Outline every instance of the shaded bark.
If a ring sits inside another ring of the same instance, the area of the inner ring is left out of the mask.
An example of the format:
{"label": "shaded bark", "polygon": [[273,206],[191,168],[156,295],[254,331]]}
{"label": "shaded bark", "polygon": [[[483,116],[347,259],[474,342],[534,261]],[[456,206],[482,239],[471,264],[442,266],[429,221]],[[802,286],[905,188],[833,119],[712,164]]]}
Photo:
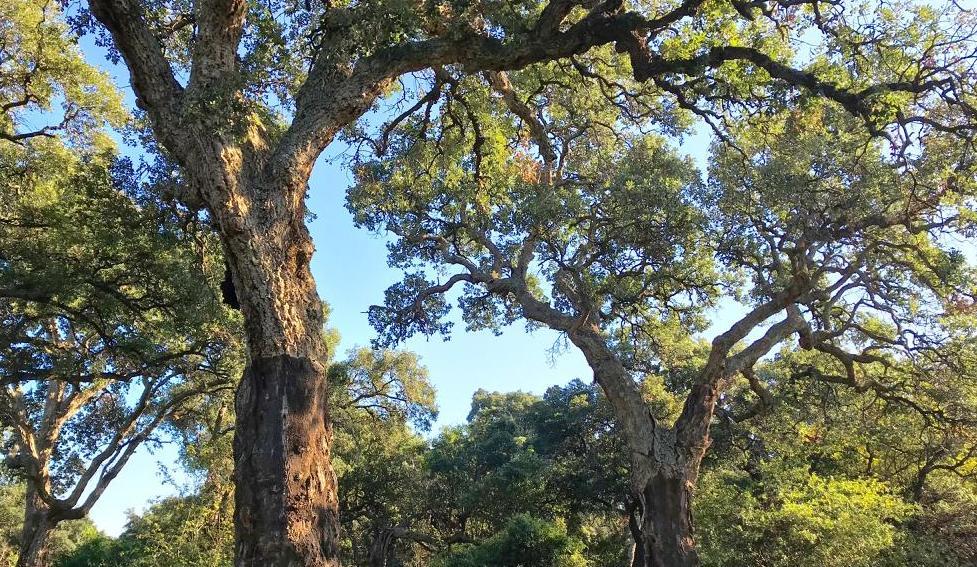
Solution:
{"label": "shaded bark", "polygon": [[[303,222],[304,207],[301,201],[267,199],[265,205],[266,216],[249,218],[234,231],[226,231],[224,242],[245,321],[248,342],[249,362],[237,392],[235,440],[235,501],[236,565],[252,567],[339,566],[338,499],[330,452],[332,433],[328,415],[322,306],[309,268],[313,247]],[[231,221],[222,217],[221,222],[230,226]]]}
{"label": "shaded bark", "polygon": [[639,533],[640,538],[636,547],[634,567],[697,567],[700,563],[695,547],[691,504],[694,481],[684,474],[671,475],[660,472],[651,477],[639,491],[641,506],[641,515]]}
{"label": "shaded bark", "polygon": [[381,530],[376,534],[369,548],[368,567],[386,567],[392,554],[396,538],[396,531],[392,528]]}
{"label": "shaded bark", "polygon": [[402,539],[411,541],[419,544],[426,549],[430,551],[443,546],[447,546],[453,543],[474,543],[462,532],[451,537],[441,540],[428,533],[413,531],[402,525],[378,530],[370,543],[367,566],[372,567],[384,567],[403,564],[395,556],[397,540]]}
{"label": "shaded bark", "polygon": [[17,567],[47,567],[49,563],[48,541],[50,533],[55,528],[55,523],[52,519],[49,510],[35,490],[29,486],[25,501],[25,510]]}
{"label": "shaded bark", "polygon": [[234,442],[236,489],[235,495],[236,561],[238,565],[256,566],[338,566],[338,511],[335,477],[330,465],[329,442],[331,431],[326,419],[325,396],[325,374],[321,364],[308,359],[282,355],[251,360],[237,394],[237,425]]}
{"label": "shaded bark", "polygon": [[646,563],[646,559],[644,547],[641,543],[642,541],[642,535],[640,525],[640,508],[636,503],[628,512],[628,524],[633,543],[631,551],[630,562],[631,567],[645,567]]}
{"label": "shaded bark", "polygon": [[[655,419],[633,375],[592,316],[593,302],[576,294],[572,286],[562,285],[559,278],[554,284],[574,303],[576,316],[567,315],[527,293],[526,269],[532,258],[533,240],[526,240],[513,277],[487,280],[484,274],[472,273],[470,281],[487,281],[489,292],[513,293],[521,304],[525,317],[567,334],[570,341],[581,351],[613,409],[630,452],[633,496],[641,509],[639,525],[630,529],[636,537],[636,548],[632,557],[632,567],[682,567],[699,565],[693,534],[691,499],[700,464],[710,443],[709,429],[721,390],[732,375],[748,368],[804,323],[796,309],[789,306],[799,293],[792,286],[756,307],[715,339],[707,364],[686,398],[682,412],[673,426],[668,427]],[[733,355],[730,350],[759,326],[785,309],[788,317],[768,327],[764,334]]]}

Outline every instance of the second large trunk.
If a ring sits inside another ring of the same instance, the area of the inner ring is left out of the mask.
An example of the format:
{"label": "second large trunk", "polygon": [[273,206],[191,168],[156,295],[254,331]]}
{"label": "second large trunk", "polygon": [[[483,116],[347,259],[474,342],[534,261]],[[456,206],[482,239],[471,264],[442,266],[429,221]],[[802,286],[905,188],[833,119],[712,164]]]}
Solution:
{"label": "second large trunk", "polygon": [[20,546],[17,567],[48,567],[48,541],[50,533],[54,526],[47,507],[33,488],[28,488],[25,503],[24,523],[22,528]]}
{"label": "second large trunk", "polygon": [[637,535],[634,567],[698,567],[700,563],[694,542],[691,503],[693,483],[684,475],[669,476],[657,472],[638,491],[638,496],[641,503],[640,523]]}

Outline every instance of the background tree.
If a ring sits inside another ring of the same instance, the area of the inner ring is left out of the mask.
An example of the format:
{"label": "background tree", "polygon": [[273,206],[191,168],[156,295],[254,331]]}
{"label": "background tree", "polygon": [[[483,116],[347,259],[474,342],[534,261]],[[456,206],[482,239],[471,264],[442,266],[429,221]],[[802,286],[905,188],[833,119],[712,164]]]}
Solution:
{"label": "background tree", "polygon": [[[337,472],[344,483],[340,497],[343,525],[341,545],[344,558],[355,564],[375,566],[400,565],[430,554],[423,546],[415,549],[413,543],[430,539],[427,534],[411,530],[427,508],[423,488],[423,456],[428,443],[417,433],[428,429],[437,412],[427,373],[412,353],[358,348],[330,366],[330,392],[335,418]],[[233,398],[227,389],[194,398],[171,414],[164,426],[181,448],[180,464],[192,480],[180,495],[161,499],[142,514],[132,516],[119,538],[93,538],[72,553],[59,557],[59,567],[126,567],[222,565],[233,564],[233,462],[230,449],[233,427]],[[334,353],[341,340],[335,329],[325,329],[324,339]]]}
{"label": "background tree", "polygon": [[[688,0],[680,3],[550,1],[523,3],[326,3],[283,0],[268,3],[214,0],[144,4],[134,0],[92,0],[76,20],[80,28],[91,29],[94,18],[110,32],[112,45],[128,66],[138,106],[145,111],[155,138],[189,181],[177,197],[186,205],[206,208],[219,231],[245,321],[249,355],[236,415],[238,557],[242,565],[336,564],[339,551],[336,489],[330,465],[330,434],[325,408],[326,373],[320,304],[308,265],[314,248],[305,223],[304,198],[313,164],[337,133],[361,117],[406,74],[448,65],[471,72],[520,69],[555,60],[568,61],[599,46],[614,45],[613,64],[664,95],[670,104],[687,107],[720,126],[725,109],[754,110],[771,98],[794,98],[801,92],[836,101],[882,134],[889,123],[928,124],[966,135],[972,88],[969,71],[972,25],[964,11],[920,8],[919,13],[808,2],[757,2]],[[822,40],[811,58],[795,57],[791,47],[807,45],[812,34]],[[964,113],[925,114],[925,109],[944,100]],[[580,72],[601,76],[605,67],[595,60],[584,60]],[[425,93],[414,106],[420,111],[433,96]]]}
{"label": "background tree", "polygon": [[429,381],[427,372],[412,352],[358,348],[351,351],[346,359],[330,366],[330,387],[336,435],[335,441],[336,469],[341,485],[339,498],[343,533],[343,554],[350,564],[378,567],[413,564],[427,556],[427,549],[414,543],[429,545],[434,541],[422,522],[426,508],[424,500],[424,454],[428,445],[420,433],[428,431],[437,415],[434,390]]}
{"label": "background tree", "polygon": [[90,165],[62,180],[67,186],[6,186],[21,193],[4,200],[0,233],[4,264],[0,272],[0,309],[4,322],[0,362],[0,410],[12,433],[5,444],[9,462],[29,484],[20,565],[43,564],[46,535],[59,521],[84,517],[134,452],[144,443],[152,440],[158,427],[190,397],[234,386],[235,347],[234,322],[224,316],[192,247],[194,238],[180,235],[178,227],[160,223],[159,211],[138,206],[118,191],[101,165]]}
{"label": "background tree", "polygon": [[[21,547],[21,539],[23,532],[24,504],[26,493],[26,485],[13,479],[5,479],[0,486],[0,556],[0,566],[13,567],[16,563]],[[89,519],[81,519],[61,523],[53,530],[48,539],[49,557],[66,556],[85,544],[93,538],[98,537],[98,531]]]}
{"label": "background tree", "polygon": [[[973,496],[975,492],[972,427],[925,413],[950,397],[973,418],[974,401],[969,378],[943,384],[953,389],[932,398],[934,383],[914,384],[901,393],[868,391],[859,392],[841,384],[793,376],[800,365],[815,362],[807,353],[791,351],[757,371],[757,380],[777,383],[764,403],[747,387],[732,392],[721,405],[713,450],[704,465],[707,472],[696,500],[705,555],[710,564],[735,565],[747,562],[776,565],[834,564],[843,565],[965,565],[973,561],[973,549],[966,541],[974,525]],[[748,530],[712,530],[730,522],[752,525]],[[925,479],[920,489],[920,472]]]}
{"label": "background tree", "polygon": [[[3,143],[5,176],[19,170],[25,175],[44,172],[53,162],[43,162],[58,152],[67,152],[58,141],[74,142],[83,146],[97,142],[105,125],[121,126],[127,117],[120,95],[106,75],[84,59],[65,23],[56,4],[31,0],[12,0],[0,8],[0,55],[3,61],[3,73],[0,77],[0,139]],[[16,145],[22,151],[14,152]]]}
{"label": "background tree", "polygon": [[[445,428],[429,445],[413,435],[397,450],[403,435],[386,435],[389,422],[354,411],[363,427],[381,432],[375,436],[352,430],[359,442],[347,446],[342,426],[337,430],[337,468],[343,475],[344,560],[370,566],[584,564],[594,567],[617,567],[628,562],[633,546],[628,536],[635,519],[626,476],[628,454],[613,429],[613,414],[597,385],[574,382],[550,389],[542,396],[480,392],[473,399],[470,420],[460,427]],[[694,502],[704,565],[916,565],[932,567],[973,563],[968,530],[974,525],[973,459],[956,471],[934,469],[922,501],[913,501],[909,488],[915,471],[882,463],[925,463],[925,452],[915,452],[916,432],[943,424],[920,425],[917,411],[841,385],[790,377],[800,352],[790,348],[756,369],[759,381],[778,385],[764,403],[744,380],[723,395]],[[196,494],[164,500],[133,521],[119,539],[93,537],[56,562],[61,567],[153,566],[230,564],[234,552],[227,507],[217,508],[205,481]],[[662,376],[648,376],[642,384],[651,408],[662,420],[681,411],[681,399],[664,392]],[[231,469],[225,451],[208,469],[207,480]],[[229,444],[226,434],[215,447]]]}
{"label": "background tree", "polygon": [[[104,75],[85,63],[53,4],[24,1],[4,4],[1,31],[4,66],[0,86],[6,101],[0,120],[0,349],[0,414],[4,435],[0,438],[8,464],[26,485],[17,565],[47,565],[48,561],[49,537],[61,521],[82,519],[133,454],[184,401],[197,394],[232,387],[235,341],[233,320],[224,315],[208,284],[207,263],[221,260],[206,232],[173,210],[152,202],[152,191],[141,184],[126,163],[116,161],[103,127],[122,124],[126,117],[118,95]],[[53,124],[37,128],[36,123],[53,117]]]}
{"label": "background tree", "polygon": [[626,486],[626,455],[616,436],[609,408],[596,387],[574,381],[564,387],[552,387],[541,397],[519,392],[505,394],[480,391],[475,394],[467,424],[445,429],[433,442],[426,458],[429,479],[426,500],[430,513],[430,527],[440,545],[437,561],[462,564],[484,554],[500,554],[496,560],[510,565],[532,560],[514,542],[511,554],[500,550],[507,547],[497,542],[539,537],[557,546],[539,545],[570,557],[584,557],[593,565],[620,565],[626,563],[628,549],[628,492]]}
{"label": "background tree", "polygon": [[[542,79],[534,69],[513,77],[490,74],[481,79],[437,75],[449,88],[449,99],[434,111],[403,120],[385,158],[360,164],[348,204],[362,226],[394,232],[390,265],[415,271],[387,291],[387,304],[370,312],[383,344],[393,344],[412,334],[447,332],[445,293],[463,287],[459,304],[469,328],[496,328],[520,318],[556,330],[583,353],[612,406],[631,454],[632,489],[641,508],[641,563],[669,565],[697,564],[691,524],[691,492],[705,451],[717,399],[741,374],[750,384],[753,365],[795,334],[802,348],[822,353],[837,365],[830,376],[812,365],[809,376],[899,397],[894,389],[934,379],[949,366],[965,371],[956,353],[974,328],[944,316],[948,303],[973,301],[972,270],[949,242],[972,231],[973,164],[971,149],[937,127],[913,134],[911,156],[902,142],[880,140],[862,122],[829,101],[792,101],[779,111],[775,103],[715,145],[709,180],[702,185],[692,164],[655,136],[602,133],[601,113],[610,105],[591,105],[588,90],[603,86],[578,85],[578,96],[567,100],[547,96],[568,70],[557,69]],[[655,368],[665,368],[677,378],[668,385],[686,398],[675,423],[653,417],[634,379]],[[704,349],[692,339],[705,328],[704,312],[720,297],[744,303],[743,313]],[[539,115],[519,116],[519,91],[536,98]],[[430,281],[428,273],[446,273],[444,281]],[[527,140],[536,147],[535,156],[522,150]]]}
{"label": "background tree", "polygon": [[581,553],[582,545],[579,541],[568,537],[564,526],[550,524],[526,515],[517,515],[507,522],[503,530],[480,544],[471,546],[462,551],[456,552],[436,565],[447,567],[473,567],[481,565],[498,565],[502,566],[537,565],[544,567],[582,567],[588,563]]}

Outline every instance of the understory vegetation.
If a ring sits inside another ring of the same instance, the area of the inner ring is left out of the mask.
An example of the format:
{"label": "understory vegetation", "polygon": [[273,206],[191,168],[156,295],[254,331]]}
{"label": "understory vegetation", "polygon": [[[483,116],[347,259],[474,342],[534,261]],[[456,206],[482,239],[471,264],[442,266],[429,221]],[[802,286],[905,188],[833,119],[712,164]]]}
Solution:
{"label": "understory vegetation", "polygon": [[[426,377],[411,356],[400,352],[371,357],[365,349],[341,365],[340,385],[369,375],[376,385],[396,376],[403,401],[393,404],[381,397],[336,400],[344,410],[336,425],[336,459],[341,489],[343,554],[348,565],[458,566],[621,566],[632,560],[634,505],[627,496],[627,453],[615,437],[612,413],[596,385],[576,380],[549,389],[542,395],[480,391],[474,396],[468,422],[428,436],[419,432],[435,410]],[[800,386],[774,401],[771,411],[748,425],[718,423],[712,456],[705,462],[695,499],[696,534],[704,566],[967,566],[977,561],[977,496],[968,467],[926,469],[940,449],[925,444],[934,434],[907,412],[885,415],[886,403],[870,395],[850,395],[835,387],[811,388]],[[104,537],[86,520],[68,522],[51,536],[52,565],[68,567],[232,565],[233,552],[233,498],[226,438],[195,432],[184,456],[199,482],[186,495],[165,498],[131,518],[119,538]],[[22,511],[23,485],[9,478],[2,488],[3,557],[15,557]],[[660,382],[650,378],[645,389],[659,400]],[[657,406],[664,419],[677,402]],[[888,422],[884,431],[874,429],[881,418]],[[777,373],[776,363],[762,372]]]}

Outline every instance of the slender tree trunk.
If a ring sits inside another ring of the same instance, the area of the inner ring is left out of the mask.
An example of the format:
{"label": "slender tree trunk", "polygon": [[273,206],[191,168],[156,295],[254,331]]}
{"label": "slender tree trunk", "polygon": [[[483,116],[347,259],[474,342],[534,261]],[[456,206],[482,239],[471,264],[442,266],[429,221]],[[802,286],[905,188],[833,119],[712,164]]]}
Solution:
{"label": "slender tree trunk", "polygon": [[48,538],[55,525],[52,521],[47,507],[33,488],[29,486],[25,501],[25,511],[17,567],[49,567]]}
{"label": "slender tree trunk", "polygon": [[222,230],[237,294],[245,320],[249,360],[236,396],[235,463],[235,502],[236,564],[240,567],[338,567],[338,501],[330,454],[332,434],[328,415],[322,306],[308,265],[314,248],[305,225],[303,204],[270,199],[262,203],[263,215],[246,218],[243,224],[224,218],[222,223],[238,230]]}
{"label": "slender tree trunk", "polygon": [[640,508],[635,504],[632,509],[628,511],[628,526],[632,537],[633,543],[631,551],[630,562],[631,567],[645,567],[646,563],[642,535],[640,527]]}
{"label": "slender tree trunk", "polygon": [[693,483],[686,474],[668,475],[659,472],[646,481],[638,491],[641,504],[641,513],[639,533],[640,540],[636,544],[635,559],[632,565],[638,567],[696,567],[700,564],[694,541],[691,503]]}
{"label": "slender tree trunk", "polygon": [[368,567],[386,567],[388,563],[396,537],[396,530],[392,528],[388,528],[379,531],[375,536],[369,548]]}

